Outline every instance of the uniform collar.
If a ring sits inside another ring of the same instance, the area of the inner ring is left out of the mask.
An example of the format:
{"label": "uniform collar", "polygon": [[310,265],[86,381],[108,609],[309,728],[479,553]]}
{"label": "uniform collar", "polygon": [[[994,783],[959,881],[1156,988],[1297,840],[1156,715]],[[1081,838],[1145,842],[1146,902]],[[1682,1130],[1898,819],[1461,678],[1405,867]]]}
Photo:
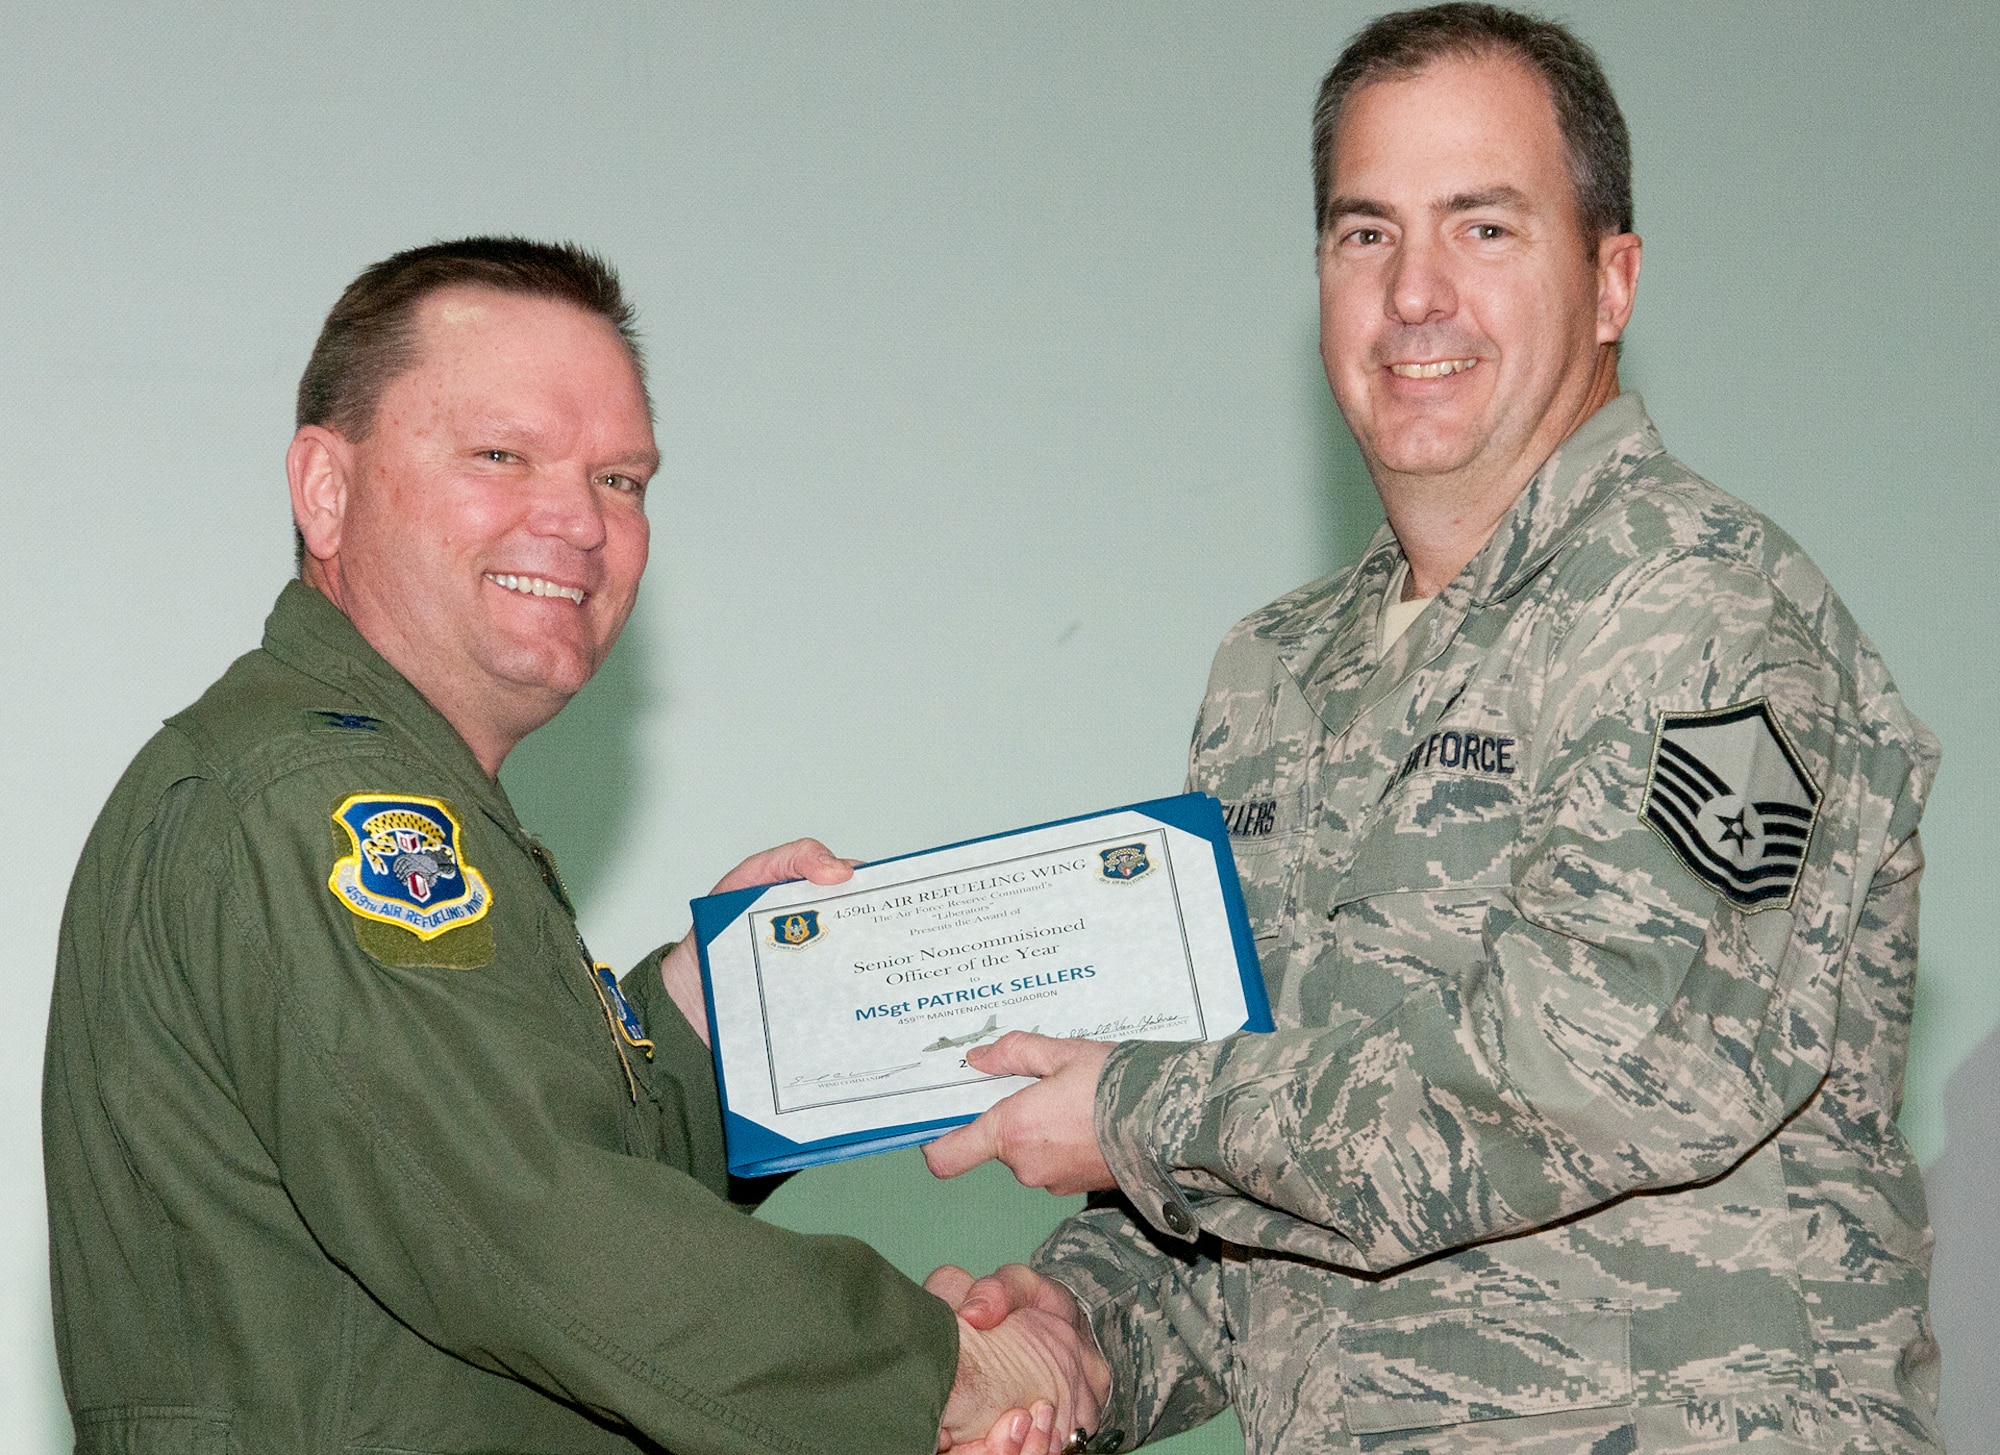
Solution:
{"label": "uniform collar", "polygon": [[369,644],[345,613],[318,590],[295,578],[284,586],[264,626],[263,649],[273,657],[358,704],[361,710],[400,728],[399,741],[456,782],[461,793],[484,809],[510,836],[527,839],[498,780],[488,775],[457,731],[417,689]]}
{"label": "uniform collar", "polygon": [[1560,444],[1532,477],[1485,545],[1445,588],[1430,608],[1382,655],[1377,647],[1387,590],[1406,557],[1386,522],[1377,532],[1355,569],[1338,578],[1302,630],[1272,632],[1281,660],[1336,734],[1419,666],[1432,660],[1455,638],[1474,609],[1502,601],[1528,583],[1577,531],[1616,494],[1642,463],[1665,450],[1638,394],[1623,394],[1606,403]]}
{"label": "uniform collar", "polygon": [[1463,590],[1468,605],[1487,605],[1507,598],[1538,573],[1542,566],[1613,497],[1643,462],[1664,452],[1663,444],[1636,392],[1612,398],[1564,440],[1537,471],[1484,546],[1448,589]]}

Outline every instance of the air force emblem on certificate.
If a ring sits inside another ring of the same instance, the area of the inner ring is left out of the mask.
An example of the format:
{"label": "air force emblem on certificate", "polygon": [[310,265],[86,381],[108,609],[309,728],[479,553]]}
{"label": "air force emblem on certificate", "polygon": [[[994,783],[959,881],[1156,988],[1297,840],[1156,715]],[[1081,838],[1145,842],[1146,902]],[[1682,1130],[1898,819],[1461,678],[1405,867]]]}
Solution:
{"label": "air force emblem on certificate", "polygon": [[1128,882],[1138,879],[1150,871],[1153,866],[1144,843],[1134,843],[1100,850],[1101,874],[1104,879],[1115,882]]}
{"label": "air force emblem on certificate", "polygon": [[819,911],[815,909],[800,909],[776,915],[771,921],[772,943],[783,948],[801,948],[819,938],[823,933]]}
{"label": "air force emblem on certificate", "polygon": [[1820,799],[1819,791],[1762,698],[1715,711],[1663,714],[1654,746],[1643,813],[1646,822],[1697,877],[1736,906],[1752,911],[1789,906],[1800,879]]}
{"label": "air force emblem on certificate", "polygon": [[333,812],[334,823],[345,833],[352,852],[336,861],[327,886],[359,917],[407,929],[424,941],[483,918],[491,907],[491,894],[481,874],[462,856],[460,823],[441,799],[364,793],[348,796]]}

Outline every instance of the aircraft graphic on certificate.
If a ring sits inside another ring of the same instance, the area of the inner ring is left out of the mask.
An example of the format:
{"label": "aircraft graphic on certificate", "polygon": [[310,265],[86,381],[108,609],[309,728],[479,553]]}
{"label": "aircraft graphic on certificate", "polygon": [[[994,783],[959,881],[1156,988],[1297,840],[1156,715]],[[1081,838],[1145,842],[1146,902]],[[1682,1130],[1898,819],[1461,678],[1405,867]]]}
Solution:
{"label": "aircraft graphic on certificate", "polygon": [[830,887],[801,882],[745,889],[692,902],[732,1173],[762,1175],[927,1141],[976,1116],[1029,1080],[987,1076],[970,1067],[965,1052],[1015,1029],[1062,1037],[1199,1041],[1272,1026],[1220,805],[1208,795],[1186,794],[864,865],[848,883]]}

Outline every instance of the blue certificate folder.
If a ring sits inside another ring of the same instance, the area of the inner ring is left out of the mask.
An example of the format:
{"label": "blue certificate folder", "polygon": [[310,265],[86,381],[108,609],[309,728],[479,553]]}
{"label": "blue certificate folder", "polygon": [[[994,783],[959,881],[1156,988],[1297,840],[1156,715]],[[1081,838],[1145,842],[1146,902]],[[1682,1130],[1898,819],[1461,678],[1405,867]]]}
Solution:
{"label": "blue certificate folder", "polygon": [[[1023,1082],[981,1077],[955,1052],[994,1035],[1009,1002],[1040,1002],[1014,1018],[1041,1015],[1043,1033],[1196,1040],[1273,1027],[1220,803],[1206,794],[1184,794],[965,841],[865,865],[848,886],[759,886],[692,900],[731,1173],[746,1177],[764,1176],[926,1142],[965,1122]],[[780,986],[803,984],[829,994],[866,995],[874,982],[952,973],[939,968],[871,978],[858,975],[909,957],[870,962],[822,953],[827,965],[799,982],[808,961],[791,953],[846,935],[841,951],[884,933],[968,941],[923,951],[945,957],[1004,944],[993,956],[1056,956],[1007,968],[1028,972],[1005,981],[964,961],[953,970],[990,983],[938,994],[939,982],[887,993],[894,1004],[841,1006],[825,1021],[828,1055],[845,1055],[843,1036],[870,1034],[900,1014],[903,1065],[784,1078],[777,1048],[784,1033],[810,1051],[820,1039],[817,1020],[784,1032],[775,1023],[793,1009]],[[1121,899],[1120,881],[1143,879],[1149,904],[1171,901],[1171,916],[1148,910],[1142,923],[1155,940],[1205,962],[1186,977],[1193,1013],[1084,1019],[1081,1030],[1048,1023],[1056,997],[1099,1010],[1119,993],[1120,967],[1108,967],[1100,984],[1078,987],[1057,982],[1097,976],[1104,949],[1154,943],[1120,933],[1120,912],[1140,898]],[[951,895],[962,889],[981,891],[953,904],[949,920],[943,905],[895,913],[919,927],[875,930],[848,915],[887,921],[894,906]],[[1064,932],[1082,931],[1089,917],[1100,953],[1090,964],[1062,966]],[[1036,928],[1019,906],[1047,891],[1045,915],[1073,921]],[[1030,874],[1069,873],[1069,883],[993,889]],[[918,1020],[945,1032],[909,1059]],[[967,1000],[990,991],[1003,999],[925,1011],[924,1003]],[[943,1077],[937,1088],[893,1089],[897,1078]],[[854,1032],[849,1016],[885,1018]],[[919,859],[947,866],[933,875]],[[1101,819],[1109,837],[1091,837]]]}

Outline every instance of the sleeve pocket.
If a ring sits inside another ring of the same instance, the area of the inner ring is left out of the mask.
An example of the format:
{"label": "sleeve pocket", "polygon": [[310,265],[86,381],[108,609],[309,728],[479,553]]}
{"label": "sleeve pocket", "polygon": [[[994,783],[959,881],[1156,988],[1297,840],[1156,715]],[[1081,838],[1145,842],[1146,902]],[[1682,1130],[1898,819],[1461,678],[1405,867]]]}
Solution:
{"label": "sleeve pocket", "polygon": [[1338,1336],[1339,1377],[1349,1430],[1360,1435],[1456,1425],[1491,1419],[1548,1414],[1629,1404],[1634,1396],[1629,1353],[1630,1313],[1621,1309],[1511,1306],[1502,1308],[1461,1309],[1347,1326]]}

